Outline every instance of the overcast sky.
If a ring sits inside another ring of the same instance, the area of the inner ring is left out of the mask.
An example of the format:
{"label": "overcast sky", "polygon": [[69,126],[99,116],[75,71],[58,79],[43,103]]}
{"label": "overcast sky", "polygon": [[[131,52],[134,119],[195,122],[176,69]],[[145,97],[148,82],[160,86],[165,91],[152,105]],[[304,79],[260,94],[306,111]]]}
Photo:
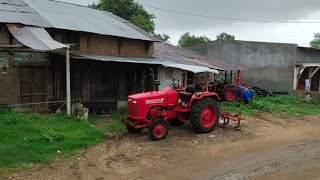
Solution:
{"label": "overcast sky", "polygon": [[[185,15],[163,11],[145,6],[146,10],[156,16],[155,24],[157,33],[166,33],[170,35],[171,39],[171,43],[176,45],[181,35],[186,32],[190,32],[199,35],[205,35],[214,40],[219,32],[226,32],[235,35],[236,39],[241,40],[275,42],[296,43],[302,46],[309,46],[309,42],[313,39],[313,34],[320,31],[320,23],[308,24],[262,23],[244,22],[223,20]],[[233,18],[287,22],[292,21],[306,22],[315,21],[320,22],[320,0],[229,0],[150,0],[137,0],[139,3],[164,9],[203,15],[224,17]],[[97,0],[59,0],[62,1],[84,5],[91,3]]]}

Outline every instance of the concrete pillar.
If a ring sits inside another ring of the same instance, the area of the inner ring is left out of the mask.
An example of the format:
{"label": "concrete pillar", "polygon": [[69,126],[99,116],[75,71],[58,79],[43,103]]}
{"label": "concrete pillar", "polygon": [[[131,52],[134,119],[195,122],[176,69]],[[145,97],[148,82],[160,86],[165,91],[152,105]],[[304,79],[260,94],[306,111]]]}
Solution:
{"label": "concrete pillar", "polygon": [[67,114],[70,115],[71,115],[71,94],[70,77],[70,48],[69,45],[66,49],[66,98]]}
{"label": "concrete pillar", "polygon": [[293,86],[293,90],[296,90],[297,89],[298,81],[298,69],[295,65],[294,70],[294,75]]}

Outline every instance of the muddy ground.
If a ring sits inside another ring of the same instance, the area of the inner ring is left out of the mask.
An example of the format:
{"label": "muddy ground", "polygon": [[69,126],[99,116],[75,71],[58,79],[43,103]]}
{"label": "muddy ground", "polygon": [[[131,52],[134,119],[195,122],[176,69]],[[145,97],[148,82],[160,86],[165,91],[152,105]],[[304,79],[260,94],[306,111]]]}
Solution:
{"label": "muddy ground", "polygon": [[172,127],[166,140],[155,142],[149,141],[146,131],[136,135],[128,134],[116,140],[108,140],[99,145],[82,151],[76,156],[55,164],[37,165],[32,165],[30,169],[19,174],[11,174],[10,179],[81,179],[92,179],[96,180],[109,179],[261,179],[265,180],[274,179],[320,179],[320,117],[288,118],[281,118],[273,117],[269,114],[260,114],[255,117],[249,117],[243,122],[242,131],[236,131],[231,127],[215,130],[212,134],[200,135],[194,134],[189,126]]}

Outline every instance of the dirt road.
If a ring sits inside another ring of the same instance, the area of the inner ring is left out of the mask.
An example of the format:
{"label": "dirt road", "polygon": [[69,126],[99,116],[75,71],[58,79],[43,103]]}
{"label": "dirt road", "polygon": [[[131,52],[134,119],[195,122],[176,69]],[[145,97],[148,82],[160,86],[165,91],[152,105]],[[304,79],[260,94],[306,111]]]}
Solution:
{"label": "dirt road", "polygon": [[38,165],[33,165],[30,170],[17,174],[12,174],[10,179],[219,179],[261,179],[265,180],[274,179],[320,179],[320,117],[292,118],[276,118],[266,114],[261,114],[256,117],[250,117],[243,124],[242,131],[234,131],[232,127],[216,130],[212,134],[196,135],[191,131],[189,126],[173,127],[166,140],[158,142],[150,142],[146,134],[127,135],[118,140],[109,140],[104,143],[80,152],[78,156],[72,158],[56,164]]}

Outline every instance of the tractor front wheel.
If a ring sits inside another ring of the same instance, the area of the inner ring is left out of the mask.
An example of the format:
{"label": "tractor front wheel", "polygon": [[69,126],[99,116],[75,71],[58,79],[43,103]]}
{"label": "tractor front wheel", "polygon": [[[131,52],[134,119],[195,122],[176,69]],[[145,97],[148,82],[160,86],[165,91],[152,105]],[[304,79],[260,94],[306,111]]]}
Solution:
{"label": "tractor front wheel", "polygon": [[133,134],[136,134],[142,131],[142,129],[138,129],[133,127],[129,125],[126,125],[128,131]]}
{"label": "tractor front wheel", "polygon": [[211,98],[206,98],[195,103],[192,108],[191,110],[190,123],[194,131],[199,134],[209,133],[213,131],[216,126],[218,125],[220,116],[220,110],[218,105],[215,99]]}
{"label": "tractor front wheel", "polygon": [[167,135],[169,131],[169,128],[166,121],[159,119],[161,120],[156,120],[152,122],[152,123],[149,127],[149,136],[151,140],[155,141],[164,140]]}

